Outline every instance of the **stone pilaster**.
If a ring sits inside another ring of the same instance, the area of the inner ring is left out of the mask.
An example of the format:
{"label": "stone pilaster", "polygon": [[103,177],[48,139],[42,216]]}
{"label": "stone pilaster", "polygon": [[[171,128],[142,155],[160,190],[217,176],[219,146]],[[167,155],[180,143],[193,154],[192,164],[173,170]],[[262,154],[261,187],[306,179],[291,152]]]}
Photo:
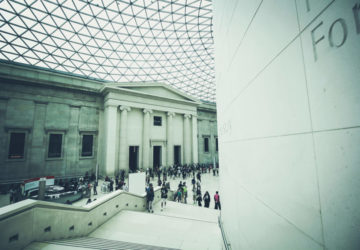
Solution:
{"label": "stone pilaster", "polygon": [[166,129],[167,135],[167,165],[169,166],[174,164],[174,156],[173,133],[173,118],[175,115],[175,113],[173,112],[168,112],[167,115],[167,131]]}
{"label": "stone pilaster", "polygon": [[186,164],[190,164],[191,162],[191,140],[190,125],[190,121],[191,115],[189,114],[184,114],[184,122],[183,126],[184,130],[183,136],[184,146],[184,163]]}
{"label": "stone pilaster", "polygon": [[[3,163],[8,156],[7,147],[5,147],[7,139],[7,135],[4,128],[5,126],[6,118],[6,114],[7,108],[8,98],[1,98],[0,96],[0,145],[4,145],[0,148],[0,163],[3,164]],[[2,170],[1,173],[3,173]]]}
{"label": "stone pilaster", "polygon": [[149,156],[150,148],[150,115],[152,112],[152,110],[148,109],[144,109],[143,112],[144,113],[143,120],[143,133],[142,152],[142,167],[145,169],[150,167],[149,161],[150,159],[150,154]]}
{"label": "stone pilaster", "polygon": [[127,118],[127,114],[131,109],[130,107],[126,106],[120,106],[119,109],[121,113],[120,116],[120,137],[119,162],[119,170],[124,170],[128,173],[129,163],[129,154],[127,138],[127,133],[128,135],[127,128],[128,123]]}
{"label": "stone pilaster", "polygon": [[192,163],[198,163],[198,137],[197,120],[197,115],[193,115],[192,118]]}
{"label": "stone pilaster", "polygon": [[62,151],[66,153],[66,170],[65,175],[71,175],[84,174],[79,172],[78,171],[79,149],[79,122],[80,106],[72,105],[70,105],[70,113],[69,128],[68,130],[64,141],[66,150],[62,149],[64,150]]}
{"label": "stone pilaster", "polygon": [[29,167],[29,172],[28,176],[40,176],[46,174],[45,164],[45,160],[44,156],[47,153],[45,149],[47,148],[45,137],[45,126],[46,110],[47,102],[35,102],[35,108],[33,128],[31,136],[32,136],[31,145],[31,149]]}
{"label": "stone pilaster", "polygon": [[116,141],[117,113],[117,107],[112,105],[106,105],[105,108],[105,122],[104,126],[105,130],[104,134],[105,136],[105,150],[104,154],[105,158],[104,160],[105,164],[105,173],[103,174],[110,176],[114,175],[116,167],[115,164],[116,151],[115,150]]}

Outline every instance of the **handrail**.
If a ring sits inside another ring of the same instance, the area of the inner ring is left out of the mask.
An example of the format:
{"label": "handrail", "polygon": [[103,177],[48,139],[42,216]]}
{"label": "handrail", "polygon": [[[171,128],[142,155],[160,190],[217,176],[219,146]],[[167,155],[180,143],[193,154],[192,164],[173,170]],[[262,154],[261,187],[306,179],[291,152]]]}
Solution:
{"label": "handrail", "polygon": [[[96,200],[85,206],[70,206],[66,204],[56,203],[49,201],[43,201],[27,199],[29,204],[21,205],[21,207],[13,209],[9,211],[3,212],[4,208],[6,209],[7,206],[0,208],[0,222],[5,219],[15,214],[18,214],[24,211],[37,207],[52,209],[73,211],[88,212],[100,206],[105,202],[107,202],[116,198],[122,194],[126,194],[130,196],[141,198],[145,198],[147,195],[140,195],[133,193],[127,192],[123,190],[117,190],[105,196],[101,197]],[[158,191],[161,187],[155,187],[154,192]],[[12,205],[18,204],[22,204],[19,202]]]}
{"label": "handrail", "polygon": [[[120,190],[117,190],[90,203],[82,207],[79,207],[56,203],[28,199],[0,208],[0,243],[0,249],[21,249],[33,241],[54,240],[62,238],[80,237],[89,234],[119,212],[125,210],[144,211],[146,206],[146,198],[145,191],[143,195],[135,194]],[[160,187],[154,187],[155,194],[154,203],[160,201]],[[2,230],[6,228],[10,228],[10,230]],[[61,223],[57,222],[61,219]]]}
{"label": "handrail", "polygon": [[221,212],[219,216],[218,215],[218,219],[219,227],[220,227],[223,240],[224,245],[226,250],[231,250],[231,245],[227,240],[225,232],[223,226],[221,219]]}

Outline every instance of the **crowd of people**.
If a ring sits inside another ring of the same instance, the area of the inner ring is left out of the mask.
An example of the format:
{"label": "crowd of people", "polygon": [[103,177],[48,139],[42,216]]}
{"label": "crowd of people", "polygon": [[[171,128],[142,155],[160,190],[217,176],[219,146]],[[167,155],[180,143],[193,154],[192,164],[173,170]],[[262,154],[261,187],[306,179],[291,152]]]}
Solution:
{"label": "crowd of people", "polygon": [[[201,183],[201,175],[207,173],[211,173],[215,176],[219,174],[219,166],[210,164],[194,164],[188,165],[175,165],[167,167],[163,166],[153,169],[146,169],[146,189],[147,209],[149,212],[153,212],[152,205],[154,198],[154,189],[153,185],[150,181],[155,181],[155,177],[157,177],[157,184],[161,189],[161,211],[166,208],[166,202],[170,188],[170,179],[175,180],[179,178],[181,179],[171,200],[187,204],[188,202],[188,187],[185,180],[191,177],[192,199],[194,205],[202,206],[203,201],[204,203],[204,207],[210,208],[211,198],[209,193],[207,190],[202,196]],[[83,177],[64,180],[55,180],[55,185],[63,186],[66,191],[71,190],[86,189],[88,195],[85,195],[88,197],[87,204],[91,202],[91,189],[94,196],[98,195],[98,183],[94,174],[89,175],[87,171]],[[100,190],[106,193],[118,190],[123,190],[128,191],[128,187],[125,181],[125,171],[123,170],[113,178],[106,176]],[[19,186],[16,190],[15,186],[10,189],[10,203],[13,203],[23,199]],[[221,209],[219,193],[214,194],[215,209]],[[67,204],[71,204],[70,200]]]}
{"label": "crowd of people", "polygon": [[[208,208],[210,207],[211,199],[209,192],[207,190],[202,196],[201,185],[201,175],[205,173],[213,173],[214,176],[219,174],[219,167],[217,164],[214,168],[212,164],[195,164],[191,165],[176,165],[168,167],[160,167],[154,170],[150,169],[146,169],[146,180],[147,188],[146,186],[147,208],[148,212],[153,212],[152,205],[154,197],[154,189],[153,184],[149,182],[157,176],[157,185],[161,187],[161,211],[166,208],[166,201],[168,197],[168,192],[170,189],[170,183],[167,178],[171,178],[174,180],[177,178],[181,178],[184,180],[191,178],[193,204],[195,205],[202,206],[202,202],[204,202],[204,207]],[[188,202],[188,187],[185,181],[180,181],[173,195],[172,200],[175,201],[187,204]],[[220,197],[218,191],[214,195],[214,209],[221,209]]]}
{"label": "crowd of people", "polygon": [[158,179],[158,185],[161,186],[159,183],[166,182],[168,178],[172,178],[174,180],[177,178],[185,179],[191,176],[195,176],[196,173],[208,173],[212,172],[214,176],[219,175],[219,166],[217,163],[215,166],[212,164],[190,164],[180,165],[176,164],[171,166],[165,167],[167,166],[162,166],[152,169],[147,168],[145,172],[146,172],[146,182],[147,184],[157,176]]}

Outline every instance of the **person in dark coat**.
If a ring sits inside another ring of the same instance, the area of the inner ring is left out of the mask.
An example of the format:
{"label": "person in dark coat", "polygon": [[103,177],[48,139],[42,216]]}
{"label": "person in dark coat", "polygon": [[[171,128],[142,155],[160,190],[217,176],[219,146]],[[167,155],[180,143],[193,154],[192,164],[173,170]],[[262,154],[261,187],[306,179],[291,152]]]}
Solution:
{"label": "person in dark coat", "polygon": [[168,190],[165,184],[165,182],[162,186],[161,191],[161,211],[163,211],[163,208],[166,208],[166,201],[168,196],[167,193],[168,195]]}
{"label": "person in dark coat", "polygon": [[197,192],[197,198],[196,199],[198,203],[198,207],[199,205],[201,208],[202,204],[201,201],[202,203],[202,197],[201,192],[199,189]]}
{"label": "person in dark coat", "polygon": [[96,180],[93,186],[93,195],[97,195],[97,188],[98,182],[97,184]]}
{"label": "person in dark coat", "polygon": [[154,198],[154,191],[152,183],[150,183],[150,184],[146,191],[147,204],[148,212],[151,213],[149,212],[153,213],[153,209],[152,205]]}
{"label": "person in dark coat", "polygon": [[211,199],[209,194],[208,191],[206,191],[203,197],[204,203],[204,207],[209,208]]}

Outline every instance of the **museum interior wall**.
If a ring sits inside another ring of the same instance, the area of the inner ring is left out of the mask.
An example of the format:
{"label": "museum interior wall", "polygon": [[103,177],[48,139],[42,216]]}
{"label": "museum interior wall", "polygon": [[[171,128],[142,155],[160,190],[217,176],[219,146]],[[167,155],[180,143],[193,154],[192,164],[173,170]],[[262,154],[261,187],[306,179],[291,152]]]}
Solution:
{"label": "museum interior wall", "polygon": [[[98,88],[89,81],[86,87],[81,85],[85,83],[79,78],[76,84],[71,83],[72,87],[65,85],[73,80],[65,76],[61,76],[24,68],[11,67],[11,72],[4,72],[10,67],[1,67],[0,114],[0,138],[1,142],[0,153],[0,180],[22,179],[31,177],[48,176],[75,176],[83,174],[97,163],[97,139],[99,135],[99,110],[101,106],[102,98],[96,92]],[[10,139],[21,140],[24,146],[21,152],[11,152]],[[83,153],[81,147],[83,138],[88,139],[92,140],[91,148]],[[56,147],[49,150],[50,139],[58,142]]]}
{"label": "museum interior wall", "polygon": [[[216,124],[216,104],[206,104],[162,83],[108,83],[16,64],[2,64],[0,66],[0,183],[19,182],[26,179],[44,176],[55,176],[55,178],[69,178],[95,172],[97,164],[100,176],[114,176],[122,170],[126,172],[176,164],[212,163],[215,150]],[[199,140],[203,141],[203,135],[209,136],[208,152],[198,151]]]}
{"label": "museum interior wall", "polygon": [[[200,163],[218,163],[218,149],[217,142],[218,138],[217,125],[216,106],[211,104],[203,103],[198,108],[198,125],[197,123],[198,129],[198,146]],[[207,142],[208,146],[205,145]]]}
{"label": "museum interior wall", "polygon": [[355,0],[339,1],[335,0],[307,1],[268,0],[248,1],[216,1],[214,3],[214,25],[218,120],[220,149],[220,184],[223,209],[221,215],[226,234],[233,249],[360,249],[360,219],[359,214],[360,164],[360,87],[359,83],[360,47],[360,2]]}

